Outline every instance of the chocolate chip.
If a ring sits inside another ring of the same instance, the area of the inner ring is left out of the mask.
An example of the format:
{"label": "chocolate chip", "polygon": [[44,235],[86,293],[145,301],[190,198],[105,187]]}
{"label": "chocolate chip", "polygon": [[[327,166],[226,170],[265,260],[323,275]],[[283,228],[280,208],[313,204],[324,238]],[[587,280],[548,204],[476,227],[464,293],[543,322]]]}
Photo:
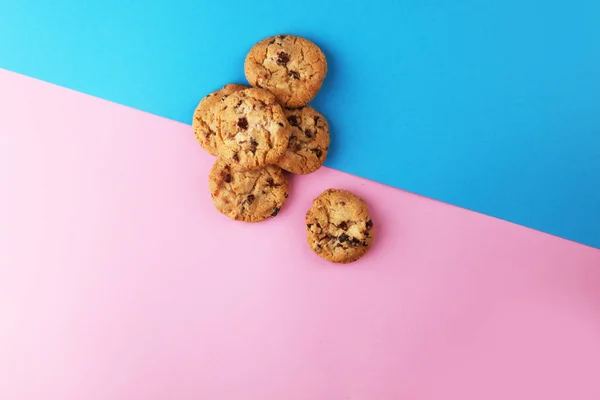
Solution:
{"label": "chocolate chip", "polygon": [[279,35],[278,38],[280,39],[284,39],[288,36],[286,35]]}
{"label": "chocolate chip", "polygon": [[[275,187],[279,187],[282,185],[280,184],[275,183],[273,178],[269,177],[266,181],[268,186],[272,188]],[[287,198],[287,193],[286,196]]]}
{"label": "chocolate chip", "polygon": [[235,154],[234,154],[232,158],[234,161],[239,162],[239,157],[237,153]]}
{"label": "chocolate chip", "polygon": [[366,225],[367,229],[371,229],[373,227],[373,223],[372,220],[368,220],[366,223]]}
{"label": "chocolate chip", "polygon": [[237,108],[241,105],[243,101],[242,100],[238,100],[240,101],[236,104],[235,108]]}
{"label": "chocolate chip", "polygon": [[340,243],[343,243],[349,240],[349,236],[347,234],[343,233],[344,234],[340,235],[338,239]]}
{"label": "chocolate chip", "polygon": [[319,116],[314,116],[314,124],[317,125],[317,123],[320,118]]}
{"label": "chocolate chip", "polygon": [[237,126],[243,130],[246,130],[248,127],[248,122],[246,118],[247,117],[242,117],[238,119]]}
{"label": "chocolate chip", "polygon": [[312,229],[311,228],[313,224],[308,224],[306,225],[308,229]]}
{"label": "chocolate chip", "polygon": [[321,225],[318,223],[316,224],[318,228],[322,229]]}
{"label": "chocolate chip", "polygon": [[260,88],[264,88],[263,87],[260,83],[256,83],[256,87]]}
{"label": "chocolate chip", "polygon": [[298,80],[300,79],[300,74],[296,71],[289,71],[289,73],[288,73],[293,79]]}
{"label": "chocolate chip", "polygon": [[338,225],[339,230],[340,229],[346,230],[348,227],[347,228],[347,223],[344,221],[342,222]]}
{"label": "chocolate chip", "polygon": [[350,242],[352,246],[358,246],[360,244],[360,240],[356,238],[352,238]]}
{"label": "chocolate chip", "polygon": [[369,242],[365,241],[362,243],[363,247],[368,247],[368,243]]}
{"label": "chocolate chip", "polygon": [[271,39],[268,44],[271,45],[275,43],[275,39]]}
{"label": "chocolate chip", "polygon": [[313,135],[312,131],[311,131],[307,129],[304,133],[305,133],[305,134],[308,138],[312,138],[313,136]]}
{"label": "chocolate chip", "polygon": [[312,152],[318,157],[316,158],[321,158],[322,154],[322,151],[319,149],[311,149],[311,153]]}
{"label": "chocolate chip", "polygon": [[223,180],[227,183],[230,183],[232,179],[232,177],[230,173],[226,172],[224,172],[222,176]]}
{"label": "chocolate chip", "polygon": [[285,125],[281,122],[278,122],[278,125],[282,127]]}
{"label": "chocolate chip", "polygon": [[257,149],[258,143],[254,138],[251,138],[250,141],[250,153],[251,151],[254,155]]}
{"label": "chocolate chip", "polygon": [[296,127],[299,126],[298,121],[296,116],[292,115],[287,117],[289,124]]}
{"label": "chocolate chip", "polygon": [[277,64],[283,66],[287,65],[290,59],[288,54],[284,52],[279,52],[278,55]]}
{"label": "chocolate chip", "polygon": [[280,210],[280,208],[279,207],[275,207],[271,215],[271,217],[273,217],[277,216],[277,215]]}
{"label": "chocolate chip", "polygon": [[296,143],[293,149],[293,153],[294,152],[298,153],[302,148],[301,143]]}
{"label": "chocolate chip", "polygon": [[252,204],[255,199],[255,196],[253,194],[249,194],[251,195],[248,195],[246,200],[248,204]]}

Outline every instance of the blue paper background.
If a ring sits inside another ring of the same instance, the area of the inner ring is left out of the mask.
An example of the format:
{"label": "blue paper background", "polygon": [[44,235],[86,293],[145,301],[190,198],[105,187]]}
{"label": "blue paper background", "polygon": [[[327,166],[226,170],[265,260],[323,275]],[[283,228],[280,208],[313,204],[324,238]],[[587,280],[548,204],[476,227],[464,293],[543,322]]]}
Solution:
{"label": "blue paper background", "polygon": [[300,2],[260,1],[152,0],[148,1],[0,0],[0,68],[5,68],[189,124],[195,104],[204,95],[228,82],[244,82],[243,62],[248,49],[261,38],[282,32],[304,35],[321,45],[329,59],[329,75],[313,105],[329,117],[333,139],[328,166],[600,248],[600,1],[596,0],[482,0],[360,1],[332,2],[309,0]]}

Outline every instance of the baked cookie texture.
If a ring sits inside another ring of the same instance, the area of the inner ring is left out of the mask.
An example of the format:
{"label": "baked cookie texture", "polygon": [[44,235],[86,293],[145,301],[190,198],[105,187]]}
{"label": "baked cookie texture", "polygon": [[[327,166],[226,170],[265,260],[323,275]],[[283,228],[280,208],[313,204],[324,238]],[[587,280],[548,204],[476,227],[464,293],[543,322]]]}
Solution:
{"label": "baked cookie texture", "polygon": [[315,199],[312,206],[306,214],[306,227],[308,244],[315,253],[326,260],[337,263],[349,263],[357,260],[363,256],[371,246],[373,241],[373,222],[369,215],[367,204],[359,197],[349,191],[336,189],[328,189]]}
{"label": "baked cookie texture", "polygon": [[218,159],[213,166],[209,174],[209,184],[211,196],[214,204],[218,211],[232,219],[239,221],[252,222],[259,222],[277,215],[288,197],[288,183],[280,167],[269,165],[262,168],[246,171],[240,171],[232,168],[222,160]]}
{"label": "baked cookie texture", "polygon": [[288,108],[304,106],[315,96],[320,89],[327,72],[327,62],[324,54],[318,46],[307,39],[291,35],[279,35],[262,40],[252,47],[245,60],[244,69],[247,80],[252,86],[265,89],[273,93],[279,103]]}
{"label": "baked cookie texture", "polygon": [[218,127],[216,114],[219,103],[223,101],[231,94],[248,88],[248,86],[237,84],[228,84],[220,89],[204,97],[199,103],[194,113],[192,123],[194,133],[197,140],[204,149],[210,154],[214,156],[218,156],[217,144],[216,140]]}
{"label": "baked cookie texture", "polygon": [[282,108],[276,101],[274,95],[265,90],[256,88],[250,88],[230,94],[224,101],[219,103],[217,110],[217,123],[216,140],[219,157],[234,168],[241,170],[247,170],[261,167],[270,164],[275,164],[284,155],[288,145],[290,133],[290,128]]}
{"label": "baked cookie texture", "polygon": [[329,128],[328,123],[324,116],[309,106],[293,109],[284,109],[290,128],[290,139],[284,156],[278,161],[277,165],[289,172],[297,174],[308,174],[314,172],[322,166],[326,158],[330,142]]}

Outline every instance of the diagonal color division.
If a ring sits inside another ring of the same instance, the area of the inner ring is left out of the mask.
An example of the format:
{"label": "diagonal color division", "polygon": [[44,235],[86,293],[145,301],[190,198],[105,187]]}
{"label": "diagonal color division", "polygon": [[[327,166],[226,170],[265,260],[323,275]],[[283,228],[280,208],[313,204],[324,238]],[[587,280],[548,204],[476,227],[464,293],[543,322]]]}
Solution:
{"label": "diagonal color division", "polygon": [[327,166],[586,244],[600,248],[600,29],[600,4],[597,0],[549,1],[527,0],[486,1],[474,0],[443,1],[431,0],[332,2],[309,0],[298,3],[275,1],[110,0],[98,2],[71,0],[21,0],[0,2],[0,67],[189,124],[192,110],[201,96],[230,81],[243,82],[242,62],[250,46],[264,36],[284,32],[305,35],[321,44],[330,59],[330,72],[323,89],[313,104],[329,118],[333,131],[333,148]]}
{"label": "diagonal color division", "polygon": [[[600,250],[415,195],[328,168],[292,180],[289,200],[276,218],[260,224],[235,223],[215,211],[209,196],[207,174],[214,159],[199,149],[189,126],[11,73],[0,71],[0,107],[4,112],[0,126],[0,398],[14,400],[195,400],[199,399],[324,400],[350,399],[547,400],[597,400],[600,396]],[[343,266],[330,264],[313,255],[305,241],[304,215],[312,199],[329,186],[349,189],[364,197],[370,205],[377,237],[373,248],[357,263]]]}

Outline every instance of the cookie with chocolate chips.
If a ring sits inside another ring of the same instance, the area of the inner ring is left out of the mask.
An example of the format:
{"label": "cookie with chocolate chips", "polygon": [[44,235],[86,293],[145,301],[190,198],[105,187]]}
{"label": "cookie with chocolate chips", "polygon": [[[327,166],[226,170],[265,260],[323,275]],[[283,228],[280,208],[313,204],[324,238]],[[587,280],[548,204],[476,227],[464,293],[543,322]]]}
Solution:
{"label": "cookie with chocolate chips", "polygon": [[277,164],[285,170],[297,174],[308,174],[314,172],[322,166],[326,158],[330,142],[329,129],[327,120],[318,112],[310,106],[293,109],[283,109],[291,129],[290,138],[286,152]]}
{"label": "cookie with chocolate chips", "polygon": [[307,104],[317,93],[321,87],[327,71],[327,62],[324,54],[316,44],[304,38],[291,35],[280,35],[268,38],[259,42],[251,49],[246,58],[244,68],[246,77],[252,86],[266,89],[275,94],[278,102],[286,107],[299,107]]}
{"label": "cookie with chocolate chips", "polygon": [[209,153],[214,156],[218,155],[216,139],[216,132],[218,128],[216,117],[216,111],[220,102],[224,101],[229,95],[238,91],[248,88],[248,86],[236,84],[229,84],[216,91],[209,94],[200,101],[194,113],[192,123],[194,133],[197,140],[204,149]]}
{"label": "cookie with chocolate chips", "polygon": [[285,153],[289,141],[290,131],[288,123],[282,108],[276,101],[274,95],[265,90],[256,88],[249,88],[232,94],[219,104],[217,114],[218,126],[216,138],[217,146],[220,158],[233,167],[240,170],[247,170],[261,167],[270,164],[275,164]]}
{"label": "cookie with chocolate chips", "polygon": [[329,261],[337,263],[349,263],[357,260],[365,254],[372,244],[373,240],[373,222],[370,218],[367,205],[361,198],[346,190],[328,189],[314,200],[312,208],[307,211],[306,218],[307,241],[310,247],[316,254]]}
{"label": "cookie with chocolate chips", "polygon": [[277,215],[288,197],[288,184],[281,168],[273,165],[268,165],[262,168],[247,171],[243,172],[232,168],[222,160],[218,159],[211,169],[209,176],[209,184],[212,200],[218,211],[232,219],[247,222],[258,222]]}

